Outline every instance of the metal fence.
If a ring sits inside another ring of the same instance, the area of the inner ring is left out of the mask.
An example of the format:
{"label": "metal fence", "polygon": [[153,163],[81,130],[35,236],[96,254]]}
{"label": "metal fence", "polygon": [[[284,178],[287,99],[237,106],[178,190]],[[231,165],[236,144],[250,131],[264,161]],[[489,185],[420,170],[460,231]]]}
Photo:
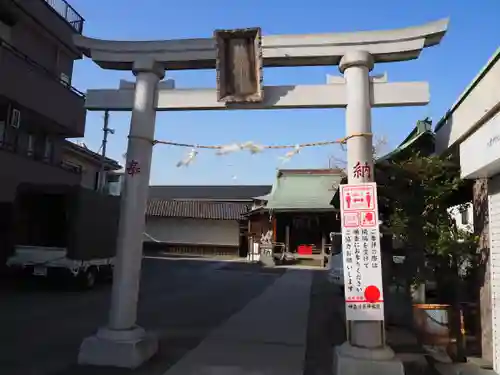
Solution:
{"label": "metal fence", "polygon": [[77,32],[81,34],[83,30],[84,19],[75,9],[64,0],[44,0],[50,7],[70,24]]}

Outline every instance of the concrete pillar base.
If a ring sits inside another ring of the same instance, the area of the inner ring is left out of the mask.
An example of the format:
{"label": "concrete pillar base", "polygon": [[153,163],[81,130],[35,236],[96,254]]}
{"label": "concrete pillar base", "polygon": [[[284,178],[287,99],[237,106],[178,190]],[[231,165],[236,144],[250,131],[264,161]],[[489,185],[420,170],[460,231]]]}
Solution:
{"label": "concrete pillar base", "polygon": [[96,335],[88,337],[81,343],[78,359],[78,364],[83,365],[108,366],[123,368],[135,369],[148,360],[158,351],[158,340],[156,336],[150,333],[146,333],[140,326],[129,330],[112,330],[108,328],[104,328],[99,330]]}
{"label": "concrete pillar base", "polygon": [[356,375],[373,374],[396,375],[404,375],[404,368],[401,360],[396,358],[393,351],[389,347],[373,350],[355,347],[346,342],[340,346],[335,347],[333,369],[333,373],[337,375]]}

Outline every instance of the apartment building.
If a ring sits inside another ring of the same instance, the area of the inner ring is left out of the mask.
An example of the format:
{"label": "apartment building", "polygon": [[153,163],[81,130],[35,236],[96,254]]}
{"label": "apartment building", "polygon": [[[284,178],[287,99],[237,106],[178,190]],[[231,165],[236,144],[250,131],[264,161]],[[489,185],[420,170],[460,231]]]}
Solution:
{"label": "apartment building", "polygon": [[64,153],[68,147],[66,138],[83,137],[85,128],[84,94],[71,85],[74,61],[83,57],[72,41],[73,34],[83,32],[84,19],[64,0],[1,0],[0,5],[0,189],[0,202],[9,202],[13,200],[17,186],[21,183],[34,183],[80,185],[82,181],[82,172],[76,168],[68,168],[63,158]]}

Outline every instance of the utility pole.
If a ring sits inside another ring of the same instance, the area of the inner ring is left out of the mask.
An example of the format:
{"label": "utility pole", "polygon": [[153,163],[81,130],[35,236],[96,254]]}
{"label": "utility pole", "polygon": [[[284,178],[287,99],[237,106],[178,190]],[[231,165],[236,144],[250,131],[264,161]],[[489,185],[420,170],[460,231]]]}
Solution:
{"label": "utility pole", "polygon": [[106,185],[106,181],[105,176],[106,172],[105,170],[106,150],[108,133],[114,134],[115,130],[108,127],[109,123],[109,110],[106,110],[104,114],[103,137],[102,144],[101,149],[102,147],[101,157],[100,170],[98,176],[98,190],[103,191]]}

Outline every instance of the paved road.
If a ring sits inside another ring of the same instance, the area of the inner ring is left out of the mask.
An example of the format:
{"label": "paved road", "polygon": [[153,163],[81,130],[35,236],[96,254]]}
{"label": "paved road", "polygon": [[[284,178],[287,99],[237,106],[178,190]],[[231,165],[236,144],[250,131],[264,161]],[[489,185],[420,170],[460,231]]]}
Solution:
{"label": "paved road", "polygon": [[[287,270],[281,269],[265,269],[240,263],[224,262],[145,259],[138,321],[143,327],[154,329],[162,337],[159,356],[144,368],[133,374],[161,375],[188,352],[196,347],[210,332],[248,304],[251,300],[260,295]],[[106,323],[109,301],[110,286],[103,286],[88,292],[77,292],[54,290],[44,288],[0,291],[1,308],[0,323],[2,330],[0,337],[0,373],[11,375],[77,375],[81,374],[106,375],[123,374],[131,372],[115,369],[89,369],[75,365],[77,352],[82,338],[94,333],[96,328]]]}
{"label": "paved road", "polygon": [[[138,323],[148,329],[156,331],[160,336],[160,350],[158,355],[146,365],[135,371],[119,369],[76,366],[76,359],[79,346],[83,338],[94,333],[96,328],[106,324],[111,286],[103,286],[88,292],[78,292],[41,287],[38,282],[36,287],[18,289],[0,288],[0,374],[13,375],[164,375],[169,369],[174,372],[181,362],[194,352],[199,351],[210,335],[223,327],[237,315],[248,310],[251,305],[280,283],[287,269],[268,269],[242,263],[216,261],[159,259],[144,259]],[[331,375],[333,346],[341,344],[345,339],[343,300],[326,281],[322,271],[313,272],[309,300],[309,313],[303,324],[307,327],[302,374],[307,375]],[[419,366],[406,368],[408,374],[432,374]],[[407,348],[397,349],[397,340],[391,343],[398,353],[407,353]]]}

